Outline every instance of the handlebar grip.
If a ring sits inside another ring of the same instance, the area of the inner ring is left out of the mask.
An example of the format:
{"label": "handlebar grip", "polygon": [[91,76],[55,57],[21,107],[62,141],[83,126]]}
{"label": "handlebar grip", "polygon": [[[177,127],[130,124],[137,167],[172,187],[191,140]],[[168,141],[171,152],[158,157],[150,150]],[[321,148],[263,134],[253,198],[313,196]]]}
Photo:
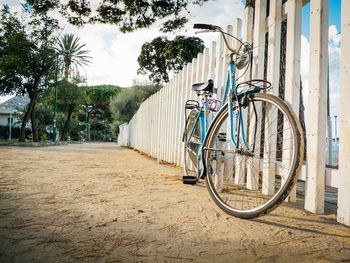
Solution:
{"label": "handlebar grip", "polygon": [[218,27],[214,25],[208,24],[194,24],[193,28],[196,29],[201,29],[212,30],[216,30]]}

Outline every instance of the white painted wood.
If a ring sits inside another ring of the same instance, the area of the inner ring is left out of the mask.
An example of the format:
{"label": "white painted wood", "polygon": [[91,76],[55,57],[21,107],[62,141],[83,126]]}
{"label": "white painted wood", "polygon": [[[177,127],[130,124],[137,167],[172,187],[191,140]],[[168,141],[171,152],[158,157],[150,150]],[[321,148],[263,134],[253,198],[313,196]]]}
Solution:
{"label": "white painted wood", "polygon": [[182,142],[182,138],[185,124],[185,110],[186,96],[186,92],[189,87],[187,86],[188,70],[188,63],[183,69],[182,71],[181,96],[179,115],[180,119],[180,131],[179,129],[180,137],[180,141],[179,160],[179,166],[183,167],[184,166],[183,153],[184,146],[184,142]]}
{"label": "white painted wood", "polygon": [[[269,92],[277,96],[278,96],[279,80],[280,51],[281,25],[282,0],[277,0],[275,1],[270,1],[270,13],[268,19],[268,47],[267,78],[272,84],[272,88]],[[276,172],[275,167],[277,135],[277,128],[278,122],[276,121],[278,112],[269,107],[271,105],[266,105],[265,134],[264,138],[265,142],[264,153],[263,172],[262,193],[268,195],[272,195],[275,190],[275,176]]]}
{"label": "white painted wood", "polygon": [[326,146],[327,108],[327,84],[328,62],[328,0],[312,0],[310,3],[310,29],[310,56],[310,82],[308,107],[307,148],[307,165],[308,173],[305,201],[305,209],[314,213],[324,213],[325,170]]}
{"label": "white painted wood", "polygon": [[179,75],[175,75],[173,79],[173,85],[170,92],[170,98],[169,105],[170,105],[169,120],[169,163],[173,163],[175,143],[175,131],[174,127],[176,126],[175,120],[174,118],[176,109],[175,108],[175,103],[177,82],[177,76]]}
{"label": "white painted wood", "polygon": [[157,115],[157,144],[156,155],[157,163],[160,163],[161,156],[160,155],[161,148],[160,144],[161,132],[161,117],[162,107],[161,109],[162,104],[161,100],[162,88],[161,90],[157,92],[157,106],[158,110]]}
{"label": "white painted wood", "polygon": [[[197,71],[198,62],[197,64],[197,58],[194,58],[192,61],[191,73],[191,77],[190,84],[191,85],[197,82],[197,76],[196,78]],[[189,94],[190,94],[189,99],[195,100],[198,99],[196,93],[194,92],[190,89]],[[192,162],[189,169],[192,170],[194,169]]]}
{"label": "white painted wood", "polygon": [[[292,105],[292,108],[298,117],[299,108],[300,92],[300,62],[301,40],[301,20],[302,0],[296,0],[294,1],[288,1],[286,4],[286,10],[288,18],[287,23],[287,34],[286,57],[285,87],[285,99],[288,103]],[[286,199],[287,201],[296,202],[296,189],[294,188]],[[291,157],[291,151],[285,150],[283,152],[283,158],[288,164]],[[290,134],[288,130],[284,131],[283,138],[290,138]],[[283,141],[283,149],[288,149],[292,147],[285,144],[289,142]],[[281,175],[282,179],[283,181],[283,175]]]}
{"label": "white painted wood", "polygon": [[171,101],[173,88],[175,83],[175,79],[172,79],[169,84],[168,91],[167,89],[167,94],[166,119],[166,136],[165,134],[166,140],[166,162],[171,162],[170,157],[171,159],[171,126],[172,124],[171,113],[173,109],[171,107]]}
{"label": "white painted wood", "polygon": [[[225,158],[224,163],[225,163],[224,178],[222,179],[228,180],[232,180],[230,179],[234,177],[236,168],[234,167],[238,167],[243,164],[242,163],[242,158],[239,156],[231,156],[230,154]],[[241,39],[242,23],[241,19],[237,18],[234,20],[233,35],[239,39]],[[229,150],[233,150],[233,145],[229,135],[231,131],[229,125],[228,125],[226,130],[227,138],[226,149]],[[236,41],[238,40],[233,40],[232,46],[236,51],[238,50],[240,46],[240,42]],[[241,176],[235,176],[235,179],[236,183],[240,183],[236,180],[240,178],[245,178]],[[238,128],[238,122],[236,121],[234,125]],[[239,76],[239,73],[237,72],[235,77]],[[234,129],[237,130],[237,128]]]}
{"label": "white painted wood", "polygon": [[[209,80],[210,79],[214,80],[215,79],[215,75],[216,59],[216,42],[212,41],[209,50],[209,63],[208,74],[207,79]],[[213,87],[216,88],[216,86]]]}
{"label": "white painted wood", "polygon": [[181,87],[180,89],[181,77],[181,71],[179,71],[177,75],[177,83],[176,88],[174,101],[175,105],[175,111],[173,115],[174,117],[175,123],[175,127],[173,127],[174,131],[174,148],[173,163],[177,165],[179,164],[177,162],[178,156],[179,147],[178,149],[179,142],[179,132],[178,132],[180,128],[179,126],[180,116],[179,118],[180,100],[180,93]]}
{"label": "white painted wood", "polygon": [[[266,0],[257,0],[255,3],[255,12],[253,38],[254,36],[253,43],[254,48],[253,51],[253,59],[252,72],[253,78],[263,79],[264,73],[264,53],[265,47],[266,9]],[[258,189],[258,178],[260,170],[260,162],[256,158],[252,159],[247,159],[247,189]],[[250,125],[249,136],[249,140],[251,143],[254,139],[254,133],[251,129],[256,125],[255,120],[251,120]],[[257,136],[256,140],[255,140],[257,148],[260,148],[260,136]],[[258,127],[257,135],[261,133],[260,128],[262,127]],[[261,111],[261,108],[255,107],[258,113]],[[251,111],[251,116],[253,115]]]}
{"label": "white painted wood", "polygon": [[224,42],[221,36],[219,36],[218,40],[218,44],[216,50],[216,56],[215,54],[216,60],[216,64],[214,80],[214,85],[217,89],[217,93],[216,98],[220,100],[223,87],[222,84],[220,76],[221,77],[223,73],[223,56],[224,46]]}
{"label": "white painted wood", "polygon": [[180,71],[177,75],[177,83],[175,95],[174,102],[176,106],[174,114],[174,118],[176,123],[176,127],[174,129],[174,141],[175,139],[174,146],[174,151],[173,163],[177,165],[178,165],[178,153],[180,149],[179,148],[180,139],[179,135],[180,125],[180,118],[179,113],[181,104],[180,106],[180,103],[181,99],[180,95],[181,91],[182,71]]}
{"label": "white painted wood", "polygon": [[201,78],[203,82],[208,81],[209,63],[209,49],[207,48],[206,47],[203,51],[203,56],[202,67]]}
{"label": "white painted wood", "polygon": [[203,53],[199,53],[197,57],[197,69],[195,81],[198,83],[203,82],[203,61],[204,57]]}
{"label": "white painted wood", "polygon": [[161,140],[161,161],[164,161],[165,159],[165,149],[166,151],[165,142],[165,138],[166,130],[165,132],[166,126],[165,124],[166,120],[166,99],[166,94],[167,86],[164,86],[162,90],[162,94],[161,98],[162,104],[161,123],[161,127],[162,127],[160,136]]}
{"label": "white painted wood", "polygon": [[[219,84],[220,88],[218,91],[218,99],[221,100],[224,98],[225,88],[226,87],[227,75],[228,65],[230,61],[230,52],[225,43],[224,46],[222,57],[223,57],[222,62],[222,71],[220,76],[219,77]],[[233,34],[233,27],[230,25],[228,25],[225,30],[225,32],[228,32],[229,34]],[[233,46],[233,38],[229,37],[227,37],[227,41],[230,47],[232,48]]]}
{"label": "white painted wood", "polygon": [[338,222],[348,225],[350,225],[350,119],[349,110],[350,106],[349,102],[350,94],[349,86],[350,80],[350,18],[350,1],[342,0],[341,19],[342,39],[341,50],[341,78],[340,101],[340,130],[339,169],[339,179],[340,183],[338,193],[338,211],[337,218]]}
{"label": "white painted wood", "polygon": [[262,79],[264,75],[264,61],[265,39],[266,17],[266,0],[255,0],[255,12],[253,36],[253,63],[252,67],[253,77],[254,78]]}
{"label": "white painted wood", "polygon": [[177,164],[178,166],[182,166],[182,159],[183,145],[182,138],[184,123],[184,117],[185,111],[184,107],[185,103],[185,82],[187,67],[187,65],[185,65],[181,72],[181,79],[179,93],[179,113],[178,111],[179,119],[179,128],[178,132],[179,134],[178,139],[179,137],[178,146],[178,151]]}
{"label": "white painted wood", "polygon": [[[253,27],[254,13],[254,9],[251,7],[246,7],[244,16],[242,33],[243,41],[252,44],[253,40]],[[241,160],[236,160],[234,161],[235,165],[235,183],[238,184],[244,184],[244,183],[246,176],[246,166],[247,162],[245,157],[243,157],[239,159]],[[251,67],[250,67],[242,78],[244,82],[250,79],[251,73]],[[245,113],[243,117],[245,121],[245,127],[249,127],[247,125],[248,120],[247,115]],[[246,138],[248,138],[249,131],[246,128]]]}

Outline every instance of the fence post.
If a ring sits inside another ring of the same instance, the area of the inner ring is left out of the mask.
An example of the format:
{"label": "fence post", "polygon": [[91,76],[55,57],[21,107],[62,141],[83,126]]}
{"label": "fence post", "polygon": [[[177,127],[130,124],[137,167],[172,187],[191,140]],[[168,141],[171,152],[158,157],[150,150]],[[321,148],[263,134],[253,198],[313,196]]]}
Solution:
{"label": "fence post", "polygon": [[171,163],[176,164],[178,148],[177,149],[178,141],[178,132],[177,132],[179,128],[178,125],[178,119],[179,106],[178,108],[179,92],[178,94],[180,78],[181,73],[179,72],[174,76],[175,82],[173,89],[173,95],[171,99],[173,105],[172,118],[172,122],[173,124],[171,132],[172,148]]}
{"label": "fence post", "polygon": [[[268,47],[267,80],[272,83],[272,89],[271,93],[278,96],[279,80],[279,76],[280,72],[279,68],[280,60],[280,45],[282,0],[277,0],[275,1],[270,1],[270,13],[268,19]],[[264,146],[263,178],[262,189],[263,194],[272,195],[275,190],[275,177],[276,169],[275,165],[276,155],[277,130],[278,122],[274,122],[273,120],[277,119],[277,112],[273,111],[267,104],[265,109],[266,117],[265,123],[272,123],[266,127],[265,126],[264,139],[266,142]],[[269,159],[266,158],[268,155]]]}
{"label": "fence post", "polygon": [[166,127],[165,137],[166,153],[165,160],[166,162],[170,162],[171,145],[170,142],[170,123],[171,117],[170,119],[171,113],[171,94],[174,84],[174,79],[173,79],[169,81],[169,84],[167,89],[166,100],[166,115],[165,119]]}
{"label": "fence post", "polygon": [[340,130],[339,165],[339,170],[340,182],[338,192],[338,205],[337,218],[338,222],[345,224],[350,226],[350,149],[350,139],[349,135],[350,127],[350,106],[349,102],[350,94],[349,86],[350,80],[350,18],[350,1],[343,0],[341,10],[341,26],[342,32],[341,55],[341,65],[340,63],[341,72],[340,107]]}
{"label": "fence post", "polygon": [[[215,75],[216,59],[216,42],[214,41],[212,41],[209,50],[209,63],[208,74],[207,78],[210,79],[214,80],[215,79]],[[217,88],[216,86],[213,87]]]}
{"label": "fence post", "polygon": [[209,49],[207,48],[206,47],[203,51],[203,62],[202,67],[201,78],[204,82],[207,81],[208,81],[209,64]]}
{"label": "fence post", "polygon": [[[254,10],[252,7],[248,6],[245,9],[244,19],[243,21],[242,36],[243,42],[247,42],[251,44],[252,44],[253,40],[253,26],[254,14]],[[243,184],[245,180],[246,159],[242,158],[240,162],[241,163],[236,163],[234,168],[235,170],[235,183],[238,184]],[[250,80],[252,67],[250,67],[247,71],[243,77],[243,81],[247,81]],[[244,120],[248,121],[247,114],[244,115]],[[245,135],[249,136],[249,131],[247,130],[247,134]],[[246,127],[248,126],[247,124]]]}
{"label": "fence post", "polygon": [[160,121],[161,125],[160,142],[160,148],[161,158],[160,156],[161,161],[164,161],[165,159],[165,153],[164,155],[165,149],[165,138],[164,134],[166,133],[165,129],[166,127],[165,122],[166,118],[165,114],[166,106],[165,108],[166,101],[166,97],[165,97],[167,89],[169,83],[162,88],[162,90],[160,98],[162,111],[161,112]]}
{"label": "fence post", "polygon": [[[254,46],[253,53],[253,57],[252,74],[253,78],[263,79],[264,75],[264,52],[265,48],[266,14],[266,0],[256,0],[255,5],[255,9],[254,30],[253,35],[254,37],[253,42]],[[253,190],[259,188],[258,182],[258,178],[260,170],[260,164],[259,160],[252,160],[252,162],[247,168],[247,188]],[[253,132],[249,132],[249,141],[254,141]],[[250,127],[255,127],[255,121],[251,120]],[[256,145],[260,145],[260,140],[259,135],[256,141]],[[258,112],[262,110],[258,106],[256,109]],[[255,170],[258,169],[258,171]]]}
{"label": "fence post", "polygon": [[310,4],[310,72],[308,109],[307,146],[307,174],[305,202],[305,209],[314,213],[324,213],[324,208],[325,176],[326,140],[327,115],[326,111],[327,91],[328,51],[328,0],[312,0]]}
{"label": "fence post", "polygon": [[182,141],[182,137],[184,118],[184,110],[185,104],[184,100],[185,92],[185,87],[184,83],[185,79],[185,73],[187,70],[187,65],[185,65],[181,71],[180,74],[179,88],[178,99],[178,110],[177,112],[178,116],[178,120],[177,141],[177,150],[176,163],[178,166],[182,166],[181,159],[183,147]]}
{"label": "fence post", "polygon": [[157,153],[157,162],[160,163],[161,157],[161,135],[162,127],[161,123],[162,109],[162,103],[161,96],[163,92],[163,87],[157,94],[158,113],[157,116]]}
{"label": "fence post", "polygon": [[[289,1],[285,4],[287,15],[287,31],[286,58],[285,81],[285,99],[292,107],[294,111],[298,116],[299,109],[300,91],[300,67],[301,45],[301,22],[302,0],[295,0],[293,1]],[[286,199],[287,201],[296,202],[296,188],[294,188]],[[291,151],[283,150],[282,157],[285,161],[291,158]],[[290,137],[288,131],[284,131],[283,138]],[[284,148],[292,148],[285,145],[285,141],[283,147]]]}
{"label": "fence post", "polygon": [[222,89],[223,89],[221,81],[221,76],[223,73],[223,62],[222,64],[223,58],[224,42],[222,37],[220,35],[218,39],[218,44],[216,50],[216,64],[214,81],[214,85],[217,89],[217,94],[216,96],[220,101],[221,97]]}

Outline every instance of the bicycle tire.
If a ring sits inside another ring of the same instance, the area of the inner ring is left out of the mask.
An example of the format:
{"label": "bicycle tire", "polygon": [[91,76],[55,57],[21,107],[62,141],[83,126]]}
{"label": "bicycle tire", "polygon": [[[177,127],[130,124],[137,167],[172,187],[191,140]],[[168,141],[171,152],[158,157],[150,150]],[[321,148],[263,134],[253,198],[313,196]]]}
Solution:
{"label": "bicycle tire", "polygon": [[[212,198],[221,209],[232,216],[246,219],[253,218],[269,213],[284,201],[297,181],[302,165],[304,153],[304,142],[302,128],[296,116],[289,105],[278,97],[265,93],[256,93],[248,96],[246,106],[241,108],[242,114],[246,114],[247,143],[251,150],[258,146],[253,152],[236,151],[228,149],[229,141],[226,133],[226,141],[222,142],[223,134],[228,131],[228,108],[227,104],[223,107],[213,121],[208,131],[204,145],[204,162],[207,188]],[[254,117],[259,112],[264,115],[259,119]],[[260,133],[254,132],[255,128],[260,126]],[[269,114],[277,119],[269,119]],[[288,154],[291,158],[289,162],[286,158]],[[237,110],[239,106],[235,106],[232,111]],[[283,147],[291,145],[291,149]],[[242,137],[239,142],[243,145]],[[254,113],[254,108],[259,109]],[[256,105],[260,103],[260,108]]]}
{"label": "bicycle tire", "polygon": [[[188,115],[186,119],[185,128],[183,136],[184,146],[183,150],[184,166],[183,165],[184,171],[184,176],[192,176],[199,179],[200,169],[198,169],[198,165],[199,161],[198,155],[199,149],[202,145],[200,137],[200,128],[198,120],[197,122],[198,110],[191,110]],[[196,126],[193,131],[194,124]]]}

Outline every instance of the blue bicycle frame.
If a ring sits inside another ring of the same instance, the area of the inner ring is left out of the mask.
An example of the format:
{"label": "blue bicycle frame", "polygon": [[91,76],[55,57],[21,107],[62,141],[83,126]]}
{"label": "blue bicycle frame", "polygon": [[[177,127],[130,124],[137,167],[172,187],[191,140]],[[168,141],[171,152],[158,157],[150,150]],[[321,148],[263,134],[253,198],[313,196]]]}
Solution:
{"label": "blue bicycle frame", "polygon": [[[243,117],[241,111],[235,112],[233,110],[233,103],[234,99],[233,97],[236,92],[236,86],[237,88],[235,77],[235,67],[234,63],[230,63],[227,74],[227,79],[225,89],[225,91],[222,102],[222,108],[227,100],[229,111],[229,118],[230,140],[232,145],[234,149],[239,147],[238,140],[236,140],[235,129],[233,129],[235,123],[238,123],[238,127],[240,128],[240,132],[242,137],[242,141],[246,150],[248,147],[245,136],[243,121]],[[197,117],[195,121],[195,124],[192,129],[190,134],[189,139],[194,135],[195,130],[198,123],[200,124],[200,139],[202,144],[205,139],[208,130],[209,124],[208,114],[209,110],[209,104],[208,99],[206,96],[203,103],[203,107],[197,108]],[[202,145],[197,152],[198,156],[200,156],[202,151]],[[236,94],[239,96],[244,93],[239,93],[241,94]]]}

